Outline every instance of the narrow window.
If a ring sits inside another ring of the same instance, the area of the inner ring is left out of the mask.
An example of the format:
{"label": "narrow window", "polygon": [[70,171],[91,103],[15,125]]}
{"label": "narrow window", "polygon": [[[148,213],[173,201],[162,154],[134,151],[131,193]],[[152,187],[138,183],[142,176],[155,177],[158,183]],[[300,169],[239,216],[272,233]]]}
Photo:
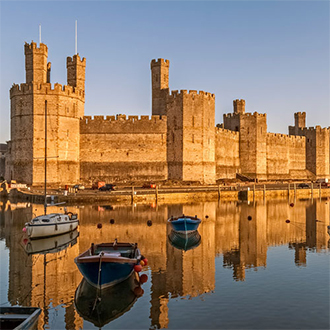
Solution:
{"label": "narrow window", "polygon": [[195,143],[194,134],[192,136],[192,143]]}
{"label": "narrow window", "polygon": [[195,117],[193,115],[192,120],[192,127],[196,126],[195,125]]}
{"label": "narrow window", "polygon": [[261,128],[261,135],[262,133],[262,126]]}
{"label": "narrow window", "polygon": [[235,130],[238,131],[238,126],[236,126]]}

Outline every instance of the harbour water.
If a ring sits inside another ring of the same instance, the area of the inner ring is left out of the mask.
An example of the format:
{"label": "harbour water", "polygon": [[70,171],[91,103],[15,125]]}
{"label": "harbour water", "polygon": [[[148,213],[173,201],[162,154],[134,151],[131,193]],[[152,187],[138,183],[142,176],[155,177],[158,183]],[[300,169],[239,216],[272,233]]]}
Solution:
{"label": "harbour water", "polygon": [[[1,202],[0,225],[0,252],[1,258],[0,281],[0,306],[16,305],[40,307],[42,311],[38,325],[38,329],[157,329],[161,328],[180,329],[329,329],[330,237],[327,230],[330,214],[330,201],[326,199],[289,201],[284,199],[254,202],[212,202],[178,205],[174,204],[164,205],[151,204],[126,206],[112,205],[89,205],[67,207],[67,211],[78,212],[80,223],[79,230],[65,237],[38,242],[24,240],[22,230],[24,223],[43,212],[43,206],[35,204]],[[83,283],[83,279],[74,262],[74,258],[87,249],[91,243],[112,242],[116,237],[119,241],[137,243],[142,253],[150,261],[140,274],[146,274],[148,279],[137,293],[128,281],[106,293],[99,299],[95,299],[92,291]],[[198,234],[188,242],[176,237],[167,221],[171,215],[178,216],[182,214],[201,217],[202,221],[198,229]],[[63,211],[63,207],[49,207],[48,212]]]}

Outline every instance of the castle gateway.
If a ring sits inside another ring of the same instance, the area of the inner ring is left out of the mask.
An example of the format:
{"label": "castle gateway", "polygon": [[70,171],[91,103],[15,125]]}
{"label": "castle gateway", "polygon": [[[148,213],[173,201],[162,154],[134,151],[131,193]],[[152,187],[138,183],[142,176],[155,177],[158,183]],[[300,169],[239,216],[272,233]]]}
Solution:
{"label": "castle gateway", "polygon": [[238,174],[261,180],[312,179],[329,177],[329,128],[305,128],[306,113],[295,113],[295,126],[289,127],[289,135],[268,133],[267,128],[266,114],[245,113],[245,100],[233,100],[233,113],[224,115],[224,123],[215,127],[215,95],[207,92],[191,90],[169,91],[169,60],[160,59],[151,61],[152,93],[152,116],[127,116],[123,115],[111,116],[84,116],[85,81],[86,59],[76,55],[67,58],[67,85],[51,84],[50,79],[51,64],[47,62],[48,50],[46,44],[25,44],[25,60],[26,82],[19,85],[14,84],[10,90],[11,110],[11,139],[8,143],[5,178],[33,185],[40,185],[44,182],[45,124],[45,107],[47,107],[47,181],[53,185],[74,184],[78,182],[90,183],[96,180],[124,182],[150,180],[164,180],[199,181],[203,183],[215,183],[217,179],[235,178]]}

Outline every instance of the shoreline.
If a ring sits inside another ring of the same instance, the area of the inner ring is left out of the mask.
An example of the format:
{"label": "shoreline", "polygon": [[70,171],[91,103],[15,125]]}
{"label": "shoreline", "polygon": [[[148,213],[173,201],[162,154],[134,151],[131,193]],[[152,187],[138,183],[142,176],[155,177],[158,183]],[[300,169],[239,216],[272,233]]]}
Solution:
{"label": "shoreline", "polygon": [[[255,186],[251,187],[240,187],[240,190],[235,187],[206,186],[204,187],[172,187],[157,189],[140,189],[122,190],[107,192],[88,190],[67,193],[64,195],[63,191],[47,191],[47,201],[49,204],[54,203],[61,203],[65,202],[68,205],[91,204],[99,203],[124,204],[156,203],[167,204],[186,202],[207,201],[246,201],[251,202],[265,199],[281,197],[291,199],[289,200],[298,199],[330,198],[330,188],[303,188],[293,189],[289,186],[285,189],[282,187],[272,189],[268,187],[263,189]],[[38,191],[32,191],[19,189],[12,189],[6,194],[1,191],[1,198],[5,199],[29,202],[40,204],[44,204],[44,194]]]}

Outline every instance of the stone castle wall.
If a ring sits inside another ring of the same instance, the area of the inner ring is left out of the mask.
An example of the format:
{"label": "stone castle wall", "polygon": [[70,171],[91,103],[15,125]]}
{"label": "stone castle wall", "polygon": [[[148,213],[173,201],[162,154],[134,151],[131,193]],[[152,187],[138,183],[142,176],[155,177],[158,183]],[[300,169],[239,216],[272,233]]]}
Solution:
{"label": "stone castle wall", "polygon": [[215,128],[215,150],[216,172],[216,178],[224,178],[228,179],[236,177],[236,173],[240,172],[240,166],[239,143],[239,132],[228,130],[221,128]]}
{"label": "stone castle wall", "polygon": [[127,116],[106,116],[108,117],[99,116],[91,117],[85,116],[80,121],[80,174],[84,181],[89,182],[97,180],[104,180],[108,182],[117,181],[156,180],[165,180],[167,177],[167,167],[166,156],[167,152],[166,141],[166,127],[167,121],[166,116],[152,116],[151,119],[147,116]]}
{"label": "stone castle wall", "polygon": [[[305,154],[305,138],[298,136],[293,136],[282,134],[271,133],[267,133],[267,177],[270,179],[291,179],[291,172],[301,171],[305,170],[306,155]],[[302,172],[302,178],[304,175]]]}

